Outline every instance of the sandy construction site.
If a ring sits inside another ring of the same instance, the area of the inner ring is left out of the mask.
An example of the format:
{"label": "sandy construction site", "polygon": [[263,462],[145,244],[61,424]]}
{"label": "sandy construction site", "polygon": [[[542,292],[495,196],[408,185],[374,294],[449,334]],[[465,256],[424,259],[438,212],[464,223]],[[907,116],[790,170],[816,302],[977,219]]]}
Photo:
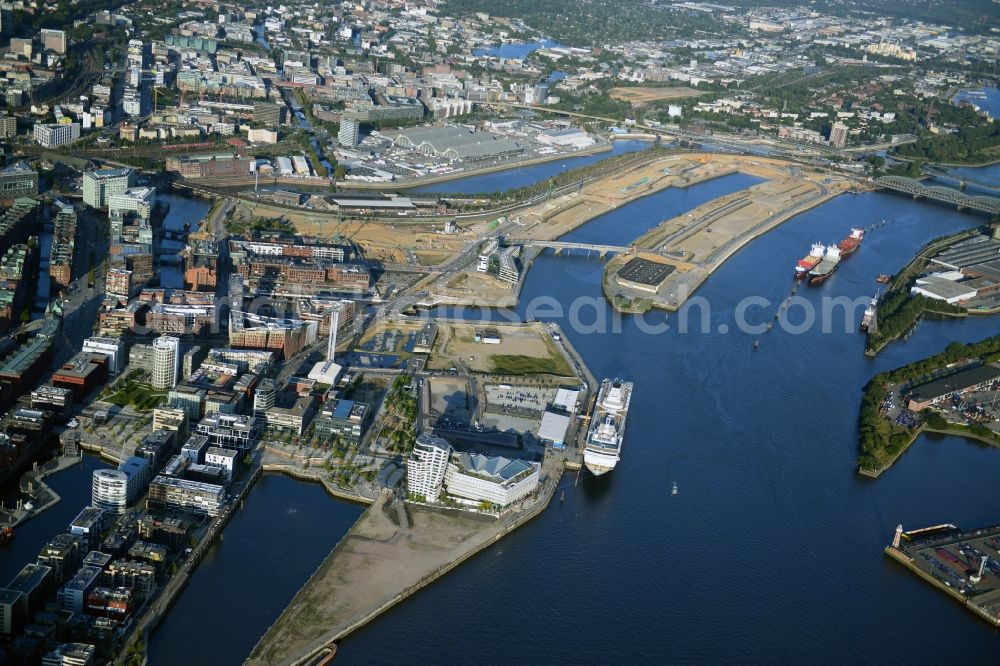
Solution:
{"label": "sandy construction site", "polygon": [[706,92],[688,87],[617,87],[609,90],[608,94],[613,99],[629,102],[634,105],[641,105],[661,101],[692,97],[706,94]]}
{"label": "sandy construction site", "polygon": [[[441,323],[435,345],[426,366],[430,370],[447,370],[453,367],[463,366],[472,372],[508,375],[545,374],[567,377],[573,377],[573,372],[550,338],[549,334],[541,324],[504,325],[486,324],[479,326],[469,324]],[[482,342],[483,337],[492,334],[499,335],[499,342],[493,343]],[[477,333],[482,340],[476,341]]]}

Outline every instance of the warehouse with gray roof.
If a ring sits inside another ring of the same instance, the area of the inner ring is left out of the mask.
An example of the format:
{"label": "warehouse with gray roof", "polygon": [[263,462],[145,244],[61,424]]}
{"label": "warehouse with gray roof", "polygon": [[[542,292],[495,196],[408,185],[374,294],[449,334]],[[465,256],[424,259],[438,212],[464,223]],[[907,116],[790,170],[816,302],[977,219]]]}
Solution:
{"label": "warehouse with gray roof", "polygon": [[501,159],[524,153],[524,147],[511,139],[498,137],[488,132],[473,132],[461,126],[450,125],[439,127],[424,127],[401,130],[393,141],[396,146],[454,162],[472,162]]}

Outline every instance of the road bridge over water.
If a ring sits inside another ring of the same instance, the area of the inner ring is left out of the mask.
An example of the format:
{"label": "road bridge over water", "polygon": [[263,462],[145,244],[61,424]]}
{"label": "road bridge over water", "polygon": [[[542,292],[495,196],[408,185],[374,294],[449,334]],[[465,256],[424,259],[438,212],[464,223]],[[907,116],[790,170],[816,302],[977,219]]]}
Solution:
{"label": "road bridge over water", "polygon": [[883,176],[873,180],[875,185],[912,195],[915,198],[924,198],[952,204],[961,209],[971,209],[996,215],[1000,213],[1000,198],[987,195],[971,195],[956,189],[944,186],[929,186],[911,178],[900,176]]}
{"label": "road bridge over water", "polygon": [[551,240],[517,239],[506,240],[507,245],[520,245],[526,247],[534,247],[554,249],[558,253],[568,250],[582,250],[590,252],[597,252],[602,255],[607,254],[629,253],[634,249],[630,246],[623,246],[567,242]]}

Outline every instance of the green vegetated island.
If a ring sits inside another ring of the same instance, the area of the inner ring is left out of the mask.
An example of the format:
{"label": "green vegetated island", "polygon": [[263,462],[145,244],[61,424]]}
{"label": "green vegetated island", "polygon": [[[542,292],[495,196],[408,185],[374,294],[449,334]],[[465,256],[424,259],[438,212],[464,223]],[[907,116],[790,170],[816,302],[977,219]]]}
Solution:
{"label": "green vegetated island", "polygon": [[865,387],[860,408],[858,469],[861,474],[876,477],[890,467],[922,431],[959,434],[1000,447],[1000,434],[985,405],[968,405],[960,410],[953,399],[942,399],[917,411],[910,409],[935,400],[931,393],[943,391],[946,397],[961,395],[981,384],[992,386],[994,397],[1000,381],[1000,368],[996,365],[1000,358],[1000,334],[972,344],[952,342],[941,354],[874,376]]}
{"label": "green vegetated island", "polygon": [[874,356],[892,342],[908,334],[926,313],[950,317],[963,317],[971,313],[988,314],[996,312],[996,308],[981,308],[971,309],[962,305],[949,303],[943,300],[912,293],[917,278],[927,272],[930,261],[934,256],[960,242],[976,236],[991,233],[991,228],[984,226],[932,240],[919,251],[913,260],[894,277],[886,292],[880,299],[877,314],[877,326],[868,333],[865,354]]}

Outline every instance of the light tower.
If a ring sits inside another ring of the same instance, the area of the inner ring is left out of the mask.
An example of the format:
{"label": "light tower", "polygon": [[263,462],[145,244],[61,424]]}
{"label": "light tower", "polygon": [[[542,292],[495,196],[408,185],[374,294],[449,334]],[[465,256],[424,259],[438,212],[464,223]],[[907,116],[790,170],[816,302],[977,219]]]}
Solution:
{"label": "light tower", "polygon": [[978,584],[981,580],[985,570],[988,560],[988,556],[983,555],[980,566],[977,573],[969,577],[970,582],[974,584]]}
{"label": "light tower", "polygon": [[892,543],[892,547],[895,549],[899,548],[901,537],[903,530],[902,524],[898,524],[896,529]]}

